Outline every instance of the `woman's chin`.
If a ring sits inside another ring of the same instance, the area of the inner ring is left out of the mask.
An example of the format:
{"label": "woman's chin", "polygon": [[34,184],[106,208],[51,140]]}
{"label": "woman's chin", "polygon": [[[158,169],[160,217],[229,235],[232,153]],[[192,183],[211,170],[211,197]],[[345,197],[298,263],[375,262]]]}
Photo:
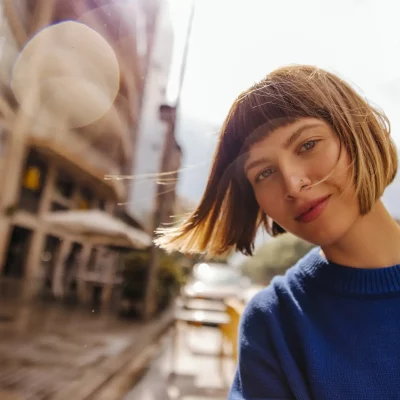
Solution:
{"label": "woman's chin", "polygon": [[302,232],[292,233],[300,238],[315,245],[323,248],[324,247],[331,246],[338,242],[343,235],[337,231],[335,232],[326,228],[325,230],[318,232],[317,231],[311,232]]}

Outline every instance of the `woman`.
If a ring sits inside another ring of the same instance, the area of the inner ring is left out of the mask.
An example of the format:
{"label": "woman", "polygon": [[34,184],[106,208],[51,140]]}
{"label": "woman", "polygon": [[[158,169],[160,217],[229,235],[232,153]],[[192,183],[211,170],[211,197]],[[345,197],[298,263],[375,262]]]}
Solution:
{"label": "woman", "polygon": [[291,399],[400,399],[400,229],[388,213],[380,199],[386,187],[394,179],[397,169],[397,157],[387,118],[371,106],[340,78],[326,71],[310,66],[292,66],[275,70],[263,80],[239,96],[232,107],[222,129],[207,187],[198,207],[191,216],[178,227],[163,231],[157,243],[170,251],[203,252],[213,255],[235,250],[251,255],[256,231],[263,225],[273,236],[288,231],[318,246],[301,260],[282,277],[275,278],[267,288],[253,298],[242,317],[239,344],[239,363],[230,394],[231,400]]}

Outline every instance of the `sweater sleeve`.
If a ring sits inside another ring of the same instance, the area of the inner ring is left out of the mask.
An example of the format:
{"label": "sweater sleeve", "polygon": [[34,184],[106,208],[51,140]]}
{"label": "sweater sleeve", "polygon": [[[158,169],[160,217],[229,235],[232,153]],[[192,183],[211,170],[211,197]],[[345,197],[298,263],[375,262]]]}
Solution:
{"label": "sweater sleeve", "polygon": [[275,318],[267,318],[271,316],[271,302],[268,301],[268,290],[265,290],[253,298],[246,308],[241,320],[239,332],[239,357],[237,369],[228,399],[231,400],[289,400],[294,398],[282,375],[280,367],[274,353],[272,342],[269,333],[269,325]]}

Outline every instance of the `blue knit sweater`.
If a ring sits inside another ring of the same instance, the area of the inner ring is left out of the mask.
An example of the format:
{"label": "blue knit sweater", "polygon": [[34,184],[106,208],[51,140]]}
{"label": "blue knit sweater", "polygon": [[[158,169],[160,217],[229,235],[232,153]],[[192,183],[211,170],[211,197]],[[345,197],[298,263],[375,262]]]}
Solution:
{"label": "blue knit sweater", "polygon": [[400,265],[375,269],[357,269],[330,263],[320,255],[319,249],[314,249],[283,276],[274,278],[271,285],[255,296],[247,307],[241,320],[239,346],[239,363],[229,397],[230,400],[282,400],[286,399],[347,400],[381,400],[400,399]]}

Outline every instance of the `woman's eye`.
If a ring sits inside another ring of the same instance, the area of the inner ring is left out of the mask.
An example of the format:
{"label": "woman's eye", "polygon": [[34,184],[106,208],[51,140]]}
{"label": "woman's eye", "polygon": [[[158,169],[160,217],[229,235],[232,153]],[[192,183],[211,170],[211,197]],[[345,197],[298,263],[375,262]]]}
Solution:
{"label": "woman's eye", "polygon": [[256,182],[258,182],[262,180],[267,178],[267,177],[273,173],[273,169],[269,169],[262,171],[256,178]]}
{"label": "woman's eye", "polygon": [[307,142],[302,145],[299,152],[301,153],[302,152],[310,150],[315,147],[315,146],[317,142],[316,140],[312,140]]}

